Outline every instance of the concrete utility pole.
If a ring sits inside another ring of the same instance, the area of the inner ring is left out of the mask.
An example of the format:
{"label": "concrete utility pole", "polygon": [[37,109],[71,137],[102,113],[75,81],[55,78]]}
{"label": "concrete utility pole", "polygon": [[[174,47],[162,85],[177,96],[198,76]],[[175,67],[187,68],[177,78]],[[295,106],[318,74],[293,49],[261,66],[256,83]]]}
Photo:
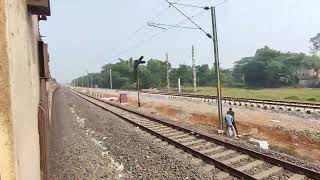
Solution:
{"label": "concrete utility pole", "polygon": [[90,87],[93,88],[92,79],[92,73],[91,76]]}
{"label": "concrete utility pole", "polygon": [[245,74],[243,74],[242,79],[242,85],[245,86]]}
{"label": "concrete utility pole", "polygon": [[84,77],[81,77],[82,85],[83,88],[84,86]]}
{"label": "concrete utility pole", "polygon": [[87,75],[87,86],[89,89],[90,85],[89,75],[88,71],[85,73],[87,73],[86,77]]}
{"label": "concrete utility pole", "polygon": [[169,76],[170,70],[168,57],[168,53],[166,53],[166,69],[167,83],[167,90],[170,91],[170,80]]}
{"label": "concrete utility pole", "polygon": [[218,110],[218,114],[220,122],[220,128],[222,131],[223,127],[223,123],[222,104],[222,96],[221,91],[220,72],[220,68],[219,55],[218,42],[217,33],[216,16],[215,7],[211,7],[211,16],[212,20],[213,40],[214,48],[215,66],[216,75],[217,87],[217,94]]}
{"label": "concrete utility pole", "polygon": [[195,94],[197,90],[196,89],[196,85],[197,87],[196,82],[196,78],[197,80],[196,74],[195,59],[195,52],[193,44],[192,47],[192,61],[193,75],[193,84],[194,92]]}
{"label": "concrete utility pole", "polygon": [[110,89],[112,90],[113,89],[112,76],[112,69],[110,67]]}
{"label": "concrete utility pole", "polygon": [[178,78],[178,92],[181,93],[181,83],[180,85],[181,81],[180,83],[180,78]]}

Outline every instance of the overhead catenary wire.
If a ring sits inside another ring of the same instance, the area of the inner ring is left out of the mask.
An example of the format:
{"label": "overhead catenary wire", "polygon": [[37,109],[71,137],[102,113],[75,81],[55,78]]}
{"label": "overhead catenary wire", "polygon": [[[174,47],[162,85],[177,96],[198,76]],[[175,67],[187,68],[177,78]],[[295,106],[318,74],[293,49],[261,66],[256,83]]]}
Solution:
{"label": "overhead catenary wire", "polygon": [[186,18],[192,23],[200,30],[204,33],[210,38],[212,38],[212,36],[204,30],[194,21],[183,12],[178,8],[171,2],[167,0],[163,0],[165,1],[174,8]]}
{"label": "overhead catenary wire", "polygon": [[[205,9],[212,6],[203,6],[194,5],[190,4],[180,3],[177,1],[175,2],[171,2],[172,4],[176,4],[177,5],[189,7],[200,8]],[[213,8],[214,7],[216,7],[221,5],[227,2],[228,1],[230,0],[223,0],[223,1],[217,4],[212,5]],[[191,0],[193,1],[195,0]]]}
{"label": "overhead catenary wire", "polygon": [[[136,30],[128,35],[128,38],[124,41],[128,41],[131,40],[134,36],[136,34],[145,28],[147,25],[145,22],[144,24],[138,27],[137,30]],[[171,7],[168,7],[164,9],[156,14],[156,15],[151,18],[151,20],[153,20],[159,17],[169,9]],[[177,0],[179,1],[181,0]]]}
{"label": "overhead catenary wire", "polygon": [[[211,34],[208,33],[204,30],[195,22],[191,19],[203,13],[207,10],[208,10],[206,6],[200,8],[204,10],[190,17],[189,17],[179,9],[176,6],[172,5],[176,3],[178,6],[178,2],[181,0],[177,0],[176,2],[171,2],[167,0],[165,0],[169,5],[169,7],[168,7],[162,11],[152,18],[151,19],[151,20],[155,19],[171,7],[173,7],[187,18],[187,19],[178,23],[174,25],[171,25],[171,27],[164,29],[160,27],[158,27],[164,30],[160,32],[149,37],[148,38],[141,41],[140,41],[134,45],[120,52],[116,55],[109,58],[107,59],[112,59],[125,53],[140,46],[144,43],[156,37],[172,28],[176,27],[181,24],[187,21],[188,20],[194,24],[197,28],[193,28],[196,29],[198,29],[205,33],[207,37],[212,38]],[[147,26],[147,23],[142,26],[136,31],[134,32],[136,33],[143,29],[143,28]],[[216,5],[215,6],[215,7],[220,5],[224,3],[229,0],[224,0],[224,1]],[[180,2],[179,5],[182,5]],[[198,7],[200,7],[199,5]]]}
{"label": "overhead catenary wire", "polygon": [[[149,37],[145,39],[140,41],[134,45],[120,52],[113,56],[107,59],[112,59],[117,57],[125,53],[142,45],[147,42],[152,40],[154,38],[171,29],[175,27],[169,27],[165,29],[164,29],[161,31],[157,33],[152,35]],[[194,18],[204,13],[205,12],[207,11],[203,10],[191,16],[190,19]],[[174,25],[172,26],[178,26],[188,21],[188,19],[185,19],[181,21]]]}
{"label": "overhead catenary wire", "polygon": [[173,27],[174,29],[174,27],[178,28],[191,29],[199,29],[195,27],[180,26],[176,25],[170,25],[166,24],[158,23],[149,22],[148,25],[151,26],[158,28],[165,29],[164,27],[160,27],[162,26],[169,27]]}
{"label": "overhead catenary wire", "polygon": [[173,4],[183,6],[189,7],[198,8],[204,9],[208,7],[205,6],[199,6],[193,5],[185,4],[174,2],[171,3]]}
{"label": "overhead catenary wire", "polygon": [[[134,36],[134,35],[138,33],[146,27],[147,27],[147,23],[144,23],[144,24],[140,26],[133,32],[129,34],[125,40],[123,40],[123,42],[130,41]],[[163,14],[168,10],[169,10],[171,6],[169,4],[169,6],[160,11],[154,16],[149,20],[154,20],[161,16]],[[182,0],[176,0],[175,3],[177,3]]]}
{"label": "overhead catenary wire", "polygon": [[215,7],[219,6],[227,2],[228,1],[230,0],[224,0],[224,1],[213,6]]}

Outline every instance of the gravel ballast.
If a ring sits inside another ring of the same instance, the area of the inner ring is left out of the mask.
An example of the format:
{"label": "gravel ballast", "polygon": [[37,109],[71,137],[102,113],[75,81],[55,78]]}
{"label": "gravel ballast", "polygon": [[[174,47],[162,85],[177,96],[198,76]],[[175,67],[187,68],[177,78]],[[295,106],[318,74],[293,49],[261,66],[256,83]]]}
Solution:
{"label": "gravel ballast", "polygon": [[212,179],[215,174],[221,171],[217,169],[210,169],[210,171],[206,171],[205,164],[194,157],[187,155],[186,153],[164,143],[130,124],[84,100],[63,89],[59,88],[54,96],[52,110],[52,114],[51,135],[49,145],[49,172],[50,180],[73,179]]}

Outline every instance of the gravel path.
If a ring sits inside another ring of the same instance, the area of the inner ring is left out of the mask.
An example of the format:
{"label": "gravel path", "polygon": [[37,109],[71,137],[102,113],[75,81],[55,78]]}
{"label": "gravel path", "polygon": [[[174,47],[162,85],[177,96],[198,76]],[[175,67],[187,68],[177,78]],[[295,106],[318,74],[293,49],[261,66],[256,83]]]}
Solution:
{"label": "gravel path", "polygon": [[49,168],[50,180],[73,179],[140,179],[212,179],[215,173],[221,172],[214,168],[205,168],[204,163],[193,157],[166,144],[126,122],[103,110],[89,103],[62,89],[58,89],[53,100],[53,107],[50,143],[49,148]]}

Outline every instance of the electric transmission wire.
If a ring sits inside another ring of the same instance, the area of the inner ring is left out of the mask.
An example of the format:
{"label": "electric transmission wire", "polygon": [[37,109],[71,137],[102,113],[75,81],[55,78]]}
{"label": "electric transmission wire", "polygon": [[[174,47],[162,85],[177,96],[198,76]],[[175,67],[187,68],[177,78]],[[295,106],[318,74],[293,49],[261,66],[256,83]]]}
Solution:
{"label": "electric transmission wire", "polygon": [[[164,29],[161,31],[141,41],[140,41],[134,45],[120,52],[113,56],[107,59],[112,59],[117,57],[121,55],[126,53],[127,52],[140,46],[149,41],[149,42],[156,37],[169,30],[175,27],[169,27],[165,29]],[[197,13],[190,17],[190,19],[194,18],[204,13],[205,12],[207,11],[204,10],[202,11],[201,11]],[[188,21],[188,19],[185,19],[181,21],[174,25],[172,26],[178,26]]]}
{"label": "electric transmission wire", "polygon": [[[138,33],[144,29],[146,26],[147,28],[147,23],[142,24],[144,25],[138,27],[135,31],[128,35],[127,38],[122,41],[122,42],[126,42],[131,40],[134,36],[135,37],[134,35]],[[168,10],[169,10],[171,6],[169,6],[160,11],[154,16],[149,20],[154,20],[158,18]],[[182,0],[178,0],[174,2],[177,3]]]}
{"label": "electric transmission wire", "polygon": [[[163,0],[165,1],[170,5],[173,7],[179,12],[192,23],[197,27],[210,38],[212,38],[212,36],[204,30],[195,22],[190,18],[183,12],[173,4],[169,1],[167,0]],[[209,9],[204,9],[207,10]]]}
{"label": "electric transmission wire", "polygon": [[[175,27],[177,27],[183,23],[184,23],[187,21],[189,21],[194,24],[197,28],[193,28],[195,29],[199,29],[203,32],[210,38],[212,38],[212,36],[201,28],[201,27],[191,19],[202,14],[207,10],[208,10],[206,6],[202,7],[201,6],[187,5],[184,6],[192,6],[196,8],[201,8],[205,10],[201,11],[190,17],[189,17],[179,9],[175,6],[172,4],[182,5],[181,3],[177,3],[181,0],[177,0],[177,1],[172,3],[167,0],[165,0],[169,5],[170,6],[166,8],[155,15],[151,20],[153,20],[159,17],[166,11],[171,7],[173,7],[185,17],[188,18],[174,25],[168,25],[168,28],[164,29],[158,33],[155,34],[147,38],[124,50],[109,58],[107,59],[112,59],[116,57],[126,53],[131,50],[137,48],[143,44],[144,43],[150,41],[154,38],[167,31]],[[129,39],[131,39],[133,35],[137,33],[147,26],[148,25],[147,23],[145,24],[132,33]],[[224,1],[213,6],[215,7],[219,6],[225,3],[230,0],[224,0]]]}
{"label": "electric transmission wire", "polygon": [[[143,25],[138,28],[137,29],[137,30],[131,33],[126,40],[127,41],[131,40],[134,36],[136,34],[142,30],[146,27],[147,27],[147,23],[144,23]],[[150,20],[154,20],[158,18],[162,15],[168,10],[170,9],[170,6],[167,7],[157,13],[156,14],[156,15],[151,18],[150,19]],[[177,3],[182,0],[178,0],[173,3]]]}
{"label": "electric transmission wire", "polygon": [[195,27],[180,26],[176,25],[171,25],[159,23],[154,23],[150,22],[149,21],[148,26],[152,26],[158,28],[164,29],[166,28],[160,26],[173,27],[179,28],[190,29],[199,29]]}
{"label": "electric transmission wire", "polygon": [[[131,40],[134,36],[136,34],[142,30],[146,27],[147,27],[147,25],[145,22],[143,25],[138,28],[137,29],[137,30],[133,32],[129,35],[128,34],[128,38],[124,41],[128,41]],[[152,20],[157,19],[159,17],[167,11],[170,7],[168,7],[160,11],[154,16],[150,19]],[[177,0],[179,1],[181,0]]]}
{"label": "electric transmission wire", "polygon": [[224,0],[224,1],[213,6],[215,7],[219,6],[227,2],[228,1],[230,0]]}
{"label": "electric transmission wire", "polygon": [[174,2],[170,3],[173,4],[183,6],[196,8],[200,8],[203,9],[207,7],[203,6],[199,6],[193,5],[185,4]]}

